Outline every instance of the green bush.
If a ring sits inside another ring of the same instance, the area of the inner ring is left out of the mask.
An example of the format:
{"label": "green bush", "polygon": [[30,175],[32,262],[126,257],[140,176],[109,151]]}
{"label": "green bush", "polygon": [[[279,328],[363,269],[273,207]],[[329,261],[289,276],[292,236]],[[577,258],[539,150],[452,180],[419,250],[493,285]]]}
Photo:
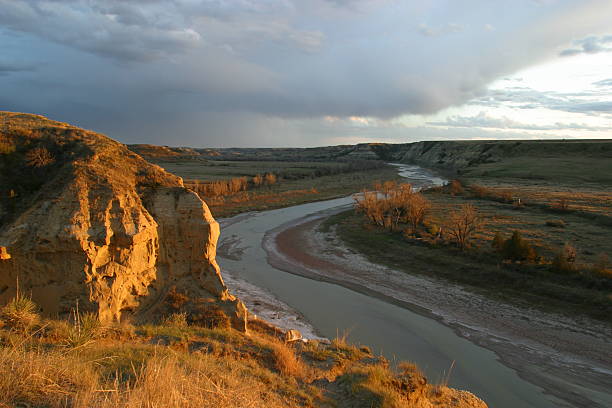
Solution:
{"label": "green bush", "polygon": [[73,316],[73,322],[68,326],[68,330],[66,334],[66,339],[67,346],[74,348],[76,347],[83,346],[90,343],[98,336],[101,326],[97,314],[89,313],[79,314],[75,312]]}
{"label": "green bush", "polygon": [[510,238],[504,242],[501,251],[504,258],[505,259],[520,261],[532,261],[536,259],[537,255],[535,250],[522,236],[520,232],[515,230]]}

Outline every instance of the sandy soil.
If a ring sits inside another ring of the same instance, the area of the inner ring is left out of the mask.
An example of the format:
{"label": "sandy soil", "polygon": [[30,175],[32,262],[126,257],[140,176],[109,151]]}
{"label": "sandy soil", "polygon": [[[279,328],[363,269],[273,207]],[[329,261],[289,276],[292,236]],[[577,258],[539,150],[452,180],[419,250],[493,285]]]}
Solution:
{"label": "sandy soil", "polygon": [[262,243],[268,254],[268,262],[276,268],[311,278],[333,282],[363,293],[384,299],[437,319],[452,328],[460,335],[497,353],[503,363],[517,371],[521,377],[563,400],[571,407],[612,407],[612,327],[590,319],[563,316],[501,303],[446,282],[409,274],[372,263],[346,247],[333,232],[322,233],[317,228],[329,212],[317,216],[309,216],[269,231]]}

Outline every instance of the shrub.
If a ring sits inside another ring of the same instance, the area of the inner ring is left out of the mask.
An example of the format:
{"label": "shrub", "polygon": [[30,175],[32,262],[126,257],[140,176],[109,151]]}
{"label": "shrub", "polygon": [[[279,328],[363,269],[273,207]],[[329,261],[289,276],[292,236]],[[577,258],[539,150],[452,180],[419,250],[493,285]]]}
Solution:
{"label": "shrub", "polygon": [[537,255],[535,250],[528,241],[523,238],[520,232],[515,230],[510,238],[503,243],[502,250],[502,254],[505,259],[523,261],[532,261],[536,259]]}
{"label": "shrub", "polygon": [[191,315],[191,321],[196,325],[203,327],[212,329],[217,328],[228,329],[231,327],[231,323],[230,319],[225,312],[222,311],[218,305],[212,304],[207,304],[198,306],[198,310]]}
{"label": "shrub", "polygon": [[576,267],[575,263],[576,257],[576,250],[573,246],[568,243],[566,243],[553,259],[551,267],[554,272],[561,273],[572,273],[576,271]]}
{"label": "shrub", "polygon": [[258,186],[262,185],[263,182],[263,178],[259,173],[252,178],[252,182],[254,186],[258,187]]}
{"label": "shrub", "polygon": [[101,326],[97,314],[88,312],[81,314],[75,311],[72,316],[72,321],[68,328],[66,335],[66,343],[68,347],[77,348],[89,344],[98,336]]}
{"label": "shrub", "polygon": [[174,285],[169,291],[166,297],[166,301],[172,308],[177,310],[181,308],[183,305],[189,301],[189,297],[185,294],[177,291],[176,287]]}
{"label": "shrub", "polygon": [[33,167],[44,167],[49,165],[55,162],[53,155],[44,147],[37,147],[27,152],[25,156],[27,165]]}
{"label": "shrub", "polygon": [[565,228],[566,224],[564,220],[560,219],[555,219],[557,220],[547,220],[545,223],[546,226],[560,228]]}
{"label": "shrub", "polygon": [[267,173],[264,177],[265,185],[266,183],[269,187],[277,182],[277,177],[275,174],[271,173]]}
{"label": "shrub", "polygon": [[473,195],[479,198],[485,198],[491,194],[490,190],[487,188],[483,186],[475,184],[471,184],[469,188]]}
{"label": "shrub", "polygon": [[187,315],[184,311],[180,313],[173,313],[163,318],[161,322],[163,326],[169,326],[183,328],[188,326]]}
{"label": "shrub", "polygon": [[[428,200],[419,193],[415,192],[410,184],[398,184],[395,182],[391,181],[380,184],[379,182],[375,184],[376,191],[363,191],[360,196],[355,196],[355,208],[358,212],[362,212],[373,223],[393,231],[398,229],[400,223],[408,223],[414,232],[423,222],[425,217],[431,206]],[[384,194],[379,194],[380,190]]]}
{"label": "shrub", "polygon": [[472,236],[480,229],[483,223],[476,207],[470,204],[463,204],[459,210],[453,211],[449,215],[447,223],[447,228],[451,236],[461,250],[464,250],[469,247]]}
{"label": "shrub", "polygon": [[287,375],[295,377],[302,377],[304,374],[304,367],[302,361],[296,355],[295,351],[292,346],[289,346],[279,342],[272,343],[272,352],[275,368],[284,375]]}
{"label": "shrub", "polygon": [[431,224],[429,224],[427,230],[429,234],[433,236],[437,236],[441,235],[442,228],[437,224],[433,223]]}
{"label": "shrub", "polygon": [[453,196],[462,194],[464,191],[464,189],[460,181],[458,180],[452,180],[450,184],[450,191]]}
{"label": "shrub", "polygon": [[496,232],[491,244],[494,249],[498,251],[500,251],[503,249],[504,241],[504,240],[500,232]]}
{"label": "shrub", "polygon": [[404,205],[408,208],[405,208],[405,218],[414,231],[416,231],[419,225],[423,223],[427,214],[431,207],[430,202],[420,193],[410,194],[408,201]]}
{"label": "shrub", "polygon": [[28,331],[39,322],[39,315],[37,312],[37,306],[30,298],[23,295],[18,291],[17,291],[16,295],[3,307],[0,314],[6,325],[14,329],[21,331]]}

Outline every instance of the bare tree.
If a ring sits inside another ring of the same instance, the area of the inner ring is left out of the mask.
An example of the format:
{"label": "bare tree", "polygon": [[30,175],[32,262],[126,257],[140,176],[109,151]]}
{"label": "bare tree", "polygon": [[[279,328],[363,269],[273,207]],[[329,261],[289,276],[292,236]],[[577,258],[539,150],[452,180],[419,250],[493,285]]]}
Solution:
{"label": "bare tree", "polygon": [[462,194],[464,191],[464,189],[460,181],[458,180],[452,180],[450,184],[450,187],[451,195],[454,195],[453,196]]}
{"label": "bare tree", "polygon": [[273,173],[267,173],[265,176],[265,181],[268,186],[272,186],[271,185],[276,183],[277,181],[277,176]]}
{"label": "bare tree", "polygon": [[411,195],[408,203],[405,218],[412,228],[413,232],[417,230],[418,226],[422,224],[427,214],[431,207],[430,203],[421,193],[416,193]]}
{"label": "bare tree", "polygon": [[461,250],[464,250],[469,247],[472,236],[479,230],[482,225],[482,220],[478,213],[477,208],[470,204],[463,204],[459,210],[452,211],[448,218],[447,228],[450,234]]}
{"label": "bare tree", "polygon": [[369,220],[373,223],[393,231],[398,230],[400,223],[409,223],[414,231],[422,223],[426,214],[430,207],[429,201],[424,198],[421,194],[415,192],[410,184],[398,184],[394,182],[386,182],[384,183],[378,183],[374,186],[382,188],[382,193],[378,191],[363,191],[361,195],[355,196],[356,206],[357,211],[364,213]]}

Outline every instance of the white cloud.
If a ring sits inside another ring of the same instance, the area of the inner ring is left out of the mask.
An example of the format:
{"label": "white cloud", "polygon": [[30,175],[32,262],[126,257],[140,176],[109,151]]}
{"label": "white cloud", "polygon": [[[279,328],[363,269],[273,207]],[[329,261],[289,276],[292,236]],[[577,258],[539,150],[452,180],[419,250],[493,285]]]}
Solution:
{"label": "white cloud", "polygon": [[578,48],[572,48],[566,49],[560,52],[560,56],[573,56],[581,54],[593,54],[605,52],[612,52],[612,35],[608,35],[606,36],[597,37],[595,36],[591,36],[574,42],[574,46]]}
{"label": "white cloud", "polygon": [[425,36],[430,37],[436,37],[453,33],[457,33],[463,31],[464,27],[460,24],[454,23],[448,23],[444,25],[435,27],[431,27],[424,23],[420,24],[418,29],[419,33]]}
{"label": "white cloud", "polygon": [[448,127],[456,127],[500,129],[509,129],[524,130],[543,131],[566,130],[572,129],[575,130],[600,131],[605,130],[612,131],[612,126],[606,127],[594,126],[582,123],[563,123],[559,122],[544,125],[538,124],[532,124],[522,123],[504,116],[500,117],[495,117],[491,116],[482,110],[478,115],[469,117],[465,116],[452,116],[441,122],[428,122],[428,125]]}

